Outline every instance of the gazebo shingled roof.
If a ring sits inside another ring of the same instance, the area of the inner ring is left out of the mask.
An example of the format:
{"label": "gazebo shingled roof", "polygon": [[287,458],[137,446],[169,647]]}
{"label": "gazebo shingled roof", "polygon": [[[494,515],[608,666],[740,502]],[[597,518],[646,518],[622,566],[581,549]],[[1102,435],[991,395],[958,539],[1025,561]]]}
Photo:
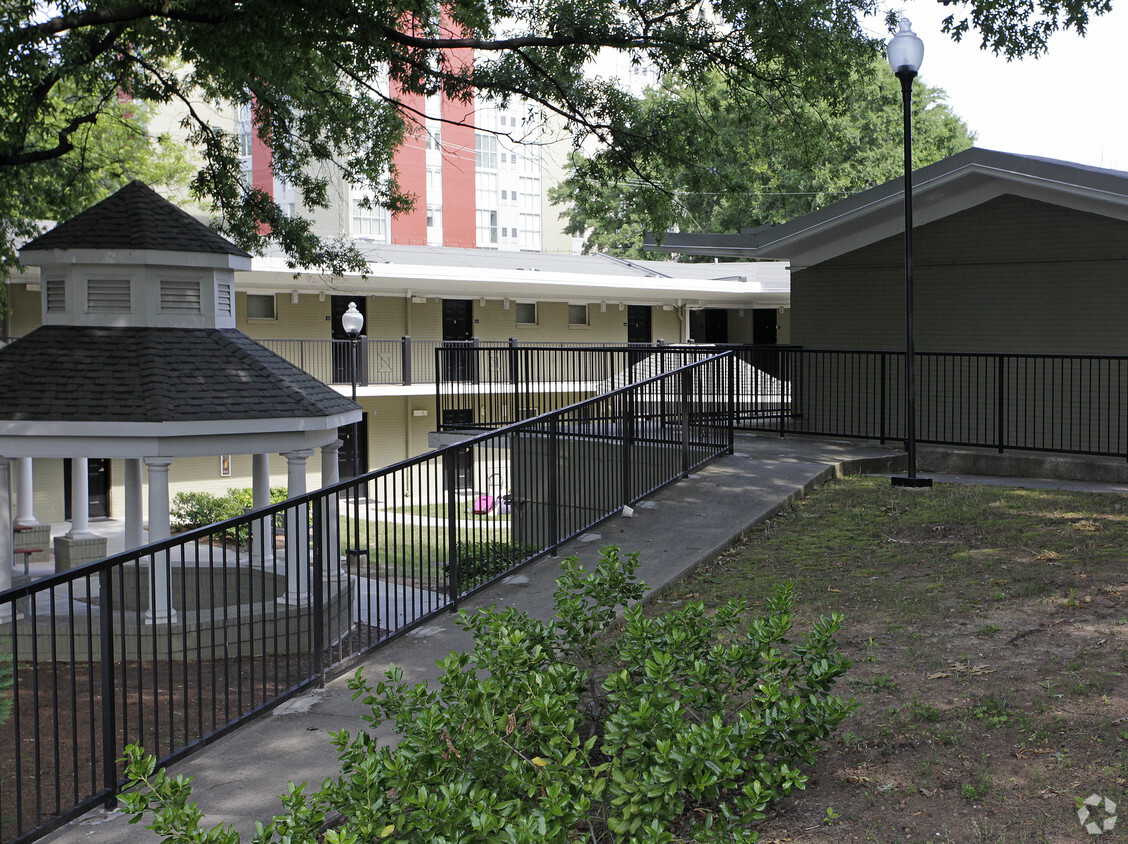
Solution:
{"label": "gazebo shingled roof", "polygon": [[75,326],[43,326],[0,351],[0,384],[4,384],[5,399],[0,405],[0,421],[155,422],[316,417],[356,411],[355,403],[236,330],[151,328],[147,329],[98,328]]}
{"label": "gazebo shingled roof", "polygon": [[112,195],[26,244],[20,251],[27,252],[66,249],[106,249],[153,250],[226,254],[249,258],[248,254],[158,194],[140,180],[134,180]]}

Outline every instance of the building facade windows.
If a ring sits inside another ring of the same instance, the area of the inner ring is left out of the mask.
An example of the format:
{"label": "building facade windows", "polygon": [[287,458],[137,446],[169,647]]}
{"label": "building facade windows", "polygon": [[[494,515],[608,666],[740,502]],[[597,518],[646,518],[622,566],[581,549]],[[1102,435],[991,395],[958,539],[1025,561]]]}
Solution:
{"label": "building facade windows", "polygon": [[537,304],[533,302],[517,302],[515,305],[515,321],[517,325],[536,325],[538,321]]}
{"label": "building facade windows", "polygon": [[588,306],[585,304],[569,304],[568,309],[568,322],[569,326],[586,326],[589,324],[588,319]]}
{"label": "building facade windows", "polygon": [[274,294],[246,294],[246,319],[277,319],[276,300]]}

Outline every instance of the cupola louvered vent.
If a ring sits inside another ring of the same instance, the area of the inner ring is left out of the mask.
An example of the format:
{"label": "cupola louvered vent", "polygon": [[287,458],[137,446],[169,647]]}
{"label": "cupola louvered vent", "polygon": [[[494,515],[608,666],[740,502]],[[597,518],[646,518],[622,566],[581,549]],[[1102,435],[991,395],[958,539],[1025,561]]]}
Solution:
{"label": "cupola louvered vent", "polygon": [[168,313],[180,313],[201,314],[201,287],[199,281],[161,280],[161,311]]}
{"label": "cupola louvered vent", "polygon": [[217,315],[229,317],[233,316],[232,301],[232,285],[225,283],[219,283],[217,286]]}
{"label": "cupola louvered vent", "polygon": [[130,313],[131,309],[130,280],[126,279],[89,279],[87,285],[87,313]]}
{"label": "cupola louvered vent", "polygon": [[66,309],[65,279],[59,278],[55,278],[46,280],[46,300],[48,313],[63,313]]}

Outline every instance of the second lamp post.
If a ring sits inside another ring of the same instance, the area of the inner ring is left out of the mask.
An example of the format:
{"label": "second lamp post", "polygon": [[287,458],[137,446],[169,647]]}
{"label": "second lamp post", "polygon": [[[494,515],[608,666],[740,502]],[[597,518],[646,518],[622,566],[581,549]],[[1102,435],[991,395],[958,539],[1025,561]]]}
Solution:
{"label": "second lamp post", "polygon": [[909,19],[902,17],[898,31],[888,44],[887,57],[893,72],[901,82],[904,125],[905,290],[906,306],[905,414],[906,444],[908,468],[907,476],[893,476],[892,482],[894,486],[927,487],[932,485],[931,479],[917,477],[916,443],[914,302],[913,297],[913,225],[912,202],[912,128],[911,111],[912,85],[923,59],[924,49],[923,41],[911,30]]}

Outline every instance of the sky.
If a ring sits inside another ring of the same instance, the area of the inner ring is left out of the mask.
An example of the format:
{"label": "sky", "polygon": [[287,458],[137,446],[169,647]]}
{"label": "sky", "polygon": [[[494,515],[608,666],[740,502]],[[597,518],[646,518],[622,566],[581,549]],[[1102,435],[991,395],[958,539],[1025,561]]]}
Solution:
{"label": "sky", "polygon": [[[1128,104],[1122,79],[1125,53],[1128,49],[1128,3],[1092,20],[1085,38],[1069,33],[1056,33],[1043,57],[1010,62],[978,48],[978,40],[969,36],[959,45],[941,32],[941,23],[947,12],[937,0],[910,0],[891,7],[907,16],[926,48],[919,76],[928,84],[946,90],[950,107],[977,133],[977,147],[1054,158],[1093,166],[1128,170]],[[887,39],[880,19],[868,20],[871,34]]]}

